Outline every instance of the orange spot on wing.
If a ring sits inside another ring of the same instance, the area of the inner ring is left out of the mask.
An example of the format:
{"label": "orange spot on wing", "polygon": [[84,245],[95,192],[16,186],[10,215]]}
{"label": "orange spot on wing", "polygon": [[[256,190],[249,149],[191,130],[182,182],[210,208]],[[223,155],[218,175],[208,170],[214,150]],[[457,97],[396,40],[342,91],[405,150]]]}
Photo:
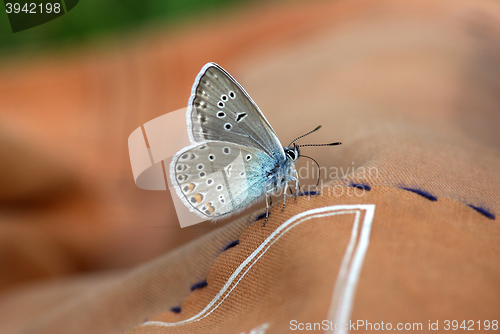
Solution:
{"label": "orange spot on wing", "polygon": [[203,196],[200,194],[198,193],[194,195],[194,197],[196,201],[198,204],[201,203],[202,199],[203,201]]}
{"label": "orange spot on wing", "polygon": [[210,203],[208,203],[205,205],[207,209],[206,210],[211,214],[215,212],[214,206],[213,208]]}

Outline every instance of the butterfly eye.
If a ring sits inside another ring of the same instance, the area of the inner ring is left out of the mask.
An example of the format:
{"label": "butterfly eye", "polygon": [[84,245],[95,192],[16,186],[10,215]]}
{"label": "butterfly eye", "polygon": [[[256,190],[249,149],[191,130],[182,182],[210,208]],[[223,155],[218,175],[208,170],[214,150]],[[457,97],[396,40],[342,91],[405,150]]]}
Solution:
{"label": "butterfly eye", "polygon": [[253,158],[252,157],[251,154],[247,154],[246,156],[246,160],[249,161]]}
{"label": "butterfly eye", "polygon": [[230,148],[228,147],[224,147],[223,149],[223,153],[226,154],[230,154]]}
{"label": "butterfly eye", "polygon": [[223,111],[219,111],[217,114],[217,117],[220,118],[224,118],[226,115]]}
{"label": "butterfly eye", "polygon": [[228,99],[227,95],[223,94],[222,96],[221,94],[221,100],[225,102],[225,101],[229,100]]}
{"label": "butterfly eye", "polygon": [[236,95],[234,95],[236,94],[232,91],[229,92],[229,97],[232,99],[234,99]]}
{"label": "butterfly eye", "polygon": [[224,126],[224,127],[227,131],[231,130],[232,126],[230,123],[226,123]]}
{"label": "butterfly eye", "polygon": [[210,161],[214,161],[215,160],[215,156],[212,154],[211,153],[208,157],[208,158]]}
{"label": "butterfly eye", "polygon": [[216,104],[221,108],[224,108],[225,106],[224,102],[220,101]]}

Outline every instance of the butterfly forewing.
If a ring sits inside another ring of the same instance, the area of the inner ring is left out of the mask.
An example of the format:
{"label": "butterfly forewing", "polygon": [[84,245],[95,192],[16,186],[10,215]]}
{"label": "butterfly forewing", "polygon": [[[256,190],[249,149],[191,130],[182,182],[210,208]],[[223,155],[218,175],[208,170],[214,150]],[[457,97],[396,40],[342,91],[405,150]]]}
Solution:
{"label": "butterfly forewing", "polygon": [[268,173],[260,166],[272,165],[272,160],[268,155],[257,149],[227,142],[209,141],[188,147],[178,153],[174,157],[170,166],[170,177],[179,196],[186,205],[194,212],[203,217],[210,218],[216,218],[239,211],[261,196],[265,190],[262,186],[266,179]]}
{"label": "butterfly forewing", "polygon": [[284,151],[274,131],[256,105],[244,90],[225,70],[212,62],[203,67],[194,84],[191,97],[188,106],[188,130],[195,142],[203,142],[207,140],[211,140],[235,143],[260,150],[272,157],[284,158]]}

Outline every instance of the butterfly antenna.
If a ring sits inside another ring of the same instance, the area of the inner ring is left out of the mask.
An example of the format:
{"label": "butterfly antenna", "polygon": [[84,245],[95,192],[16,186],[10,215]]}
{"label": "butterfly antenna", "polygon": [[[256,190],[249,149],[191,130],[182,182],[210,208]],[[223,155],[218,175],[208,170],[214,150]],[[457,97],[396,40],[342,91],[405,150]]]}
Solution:
{"label": "butterfly antenna", "polygon": [[309,144],[301,145],[297,145],[297,147],[314,146],[334,146],[343,144],[340,142],[333,142],[335,143],[319,144]]}
{"label": "butterfly antenna", "polygon": [[289,146],[293,144],[293,143],[299,139],[304,137],[320,129],[321,127],[321,125],[318,126],[313,130],[307,133],[296,138],[291,142],[290,143],[287,147],[291,147]]}
{"label": "butterfly antenna", "polygon": [[300,157],[304,157],[310,159],[315,162],[318,168],[318,180],[316,186],[316,188],[319,184],[320,180],[320,176],[321,170],[319,165],[317,161],[311,157],[304,155],[300,155]]}

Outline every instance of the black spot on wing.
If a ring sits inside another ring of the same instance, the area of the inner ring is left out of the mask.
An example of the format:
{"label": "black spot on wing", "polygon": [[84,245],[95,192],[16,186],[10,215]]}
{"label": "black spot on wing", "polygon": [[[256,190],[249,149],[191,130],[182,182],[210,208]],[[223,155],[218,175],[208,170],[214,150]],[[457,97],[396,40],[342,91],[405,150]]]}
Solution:
{"label": "black spot on wing", "polygon": [[236,118],[236,122],[239,122],[244,119],[247,115],[246,113],[239,113]]}

